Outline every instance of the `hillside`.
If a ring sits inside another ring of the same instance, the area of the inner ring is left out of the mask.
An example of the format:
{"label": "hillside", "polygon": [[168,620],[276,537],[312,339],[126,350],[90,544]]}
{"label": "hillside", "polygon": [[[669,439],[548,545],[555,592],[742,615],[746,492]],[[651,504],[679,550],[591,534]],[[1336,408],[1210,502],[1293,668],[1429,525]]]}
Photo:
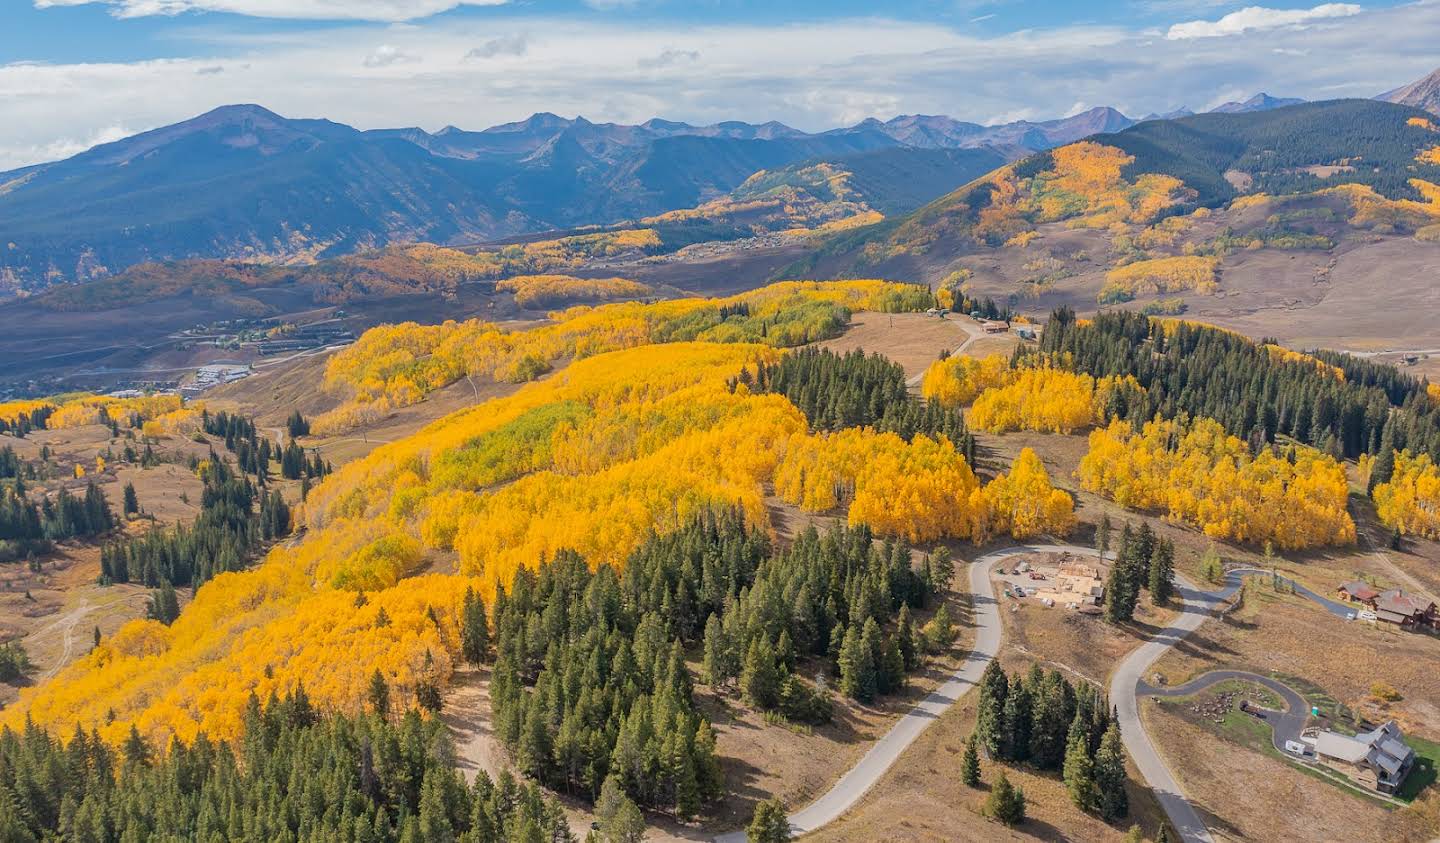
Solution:
{"label": "hillside", "polygon": [[[1096,135],[1082,143],[1034,155],[970,183],[904,217],[834,238],[810,263],[823,266],[842,265],[848,260],[863,266],[937,252],[951,255],[1002,245],[1042,224],[1063,223],[1070,228],[1103,229],[1114,224],[1144,227],[1199,208],[1216,208],[1243,194],[1298,195],[1353,184],[1372,191],[1376,202],[1433,202],[1417,179],[1440,184],[1440,168],[1427,151],[1440,143],[1429,117],[1416,109],[1365,100],[1343,100],[1232,114],[1215,113],[1144,122],[1119,133]],[[1409,217],[1410,227],[1423,223],[1423,212]],[[1405,205],[1396,207],[1405,224]]]}

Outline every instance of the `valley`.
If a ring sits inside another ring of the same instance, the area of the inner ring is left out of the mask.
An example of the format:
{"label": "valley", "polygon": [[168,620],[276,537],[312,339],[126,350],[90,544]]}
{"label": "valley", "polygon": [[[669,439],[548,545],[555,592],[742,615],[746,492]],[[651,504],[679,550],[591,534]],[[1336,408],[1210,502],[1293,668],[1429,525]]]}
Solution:
{"label": "valley", "polygon": [[771,123],[596,123],[544,113],[481,131],[366,130],[236,105],[0,177],[0,433],[0,836],[9,839],[292,839],[501,841],[782,840],[1428,841],[1440,833],[1440,291],[1440,131],[1432,77],[1374,99],[1306,101],[1263,94],[1137,121],[1102,106],[1056,120],[965,121],[914,114],[810,133]]}

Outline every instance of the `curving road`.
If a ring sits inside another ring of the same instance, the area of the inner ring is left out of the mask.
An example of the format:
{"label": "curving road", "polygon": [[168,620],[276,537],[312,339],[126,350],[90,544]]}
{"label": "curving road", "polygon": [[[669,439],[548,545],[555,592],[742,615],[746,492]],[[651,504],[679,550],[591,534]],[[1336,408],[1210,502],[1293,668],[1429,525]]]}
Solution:
{"label": "curving road", "polygon": [[1308,721],[1310,707],[1303,697],[1291,687],[1273,678],[1247,671],[1223,669],[1209,672],[1181,685],[1159,688],[1151,686],[1142,680],[1137,689],[1141,695],[1166,697],[1183,697],[1198,693],[1216,684],[1230,680],[1237,680],[1260,685],[1274,692],[1286,706],[1281,710],[1265,709],[1257,714],[1272,728],[1274,747],[1281,752],[1290,755],[1285,746],[1287,741],[1299,742],[1304,728]]}
{"label": "curving road", "polygon": [[[1158,691],[1142,681],[1145,671],[1167,651],[1210,618],[1217,606],[1240,590],[1244,576],[1272,575],[1267,569],[1239,568],[1227,571],[1222,589],[1212,592],[1200,591],[1188,579],[1176,576],[1176,594],[1182,603],[1176,620],[1126,657],[1112,676],[1108,695],[1117,712],[1124,746],[1185,843],[1215,843],[1201,816],[1187,799],[1147,735],[1138,714],[1138,693],[1189,694],[1224,678],[1244,678],[1273,688],[1287,701],[1287,711],[1274,713],[1282,718],[1297,714],[1302,727],[1307,707],[1294,691],[1272,679],[1239,671],[1213,671],[1174,689]],[[902,753],[927,727],[977,684],[987,664],[999,653],[1003,630],[989,572],[1006,557],[1035,552],[1067,552],[1092,555],[1092,548],[1069,545],[1021,545],[986,553],[968,565],[975,642],[967,659],[949,680],[914,706],[855,765],[815,802],[788,817],[792,834],[799,835],[816,830],[842,816],[893,766]],[[1288,580],[1296,591],[1339,617],[1348,619],[1351,609]],[[718,835],[715,843],[746,843],[744,830]],[[1282,739],[1276,723],[1277,747]]]}
{"label": "curving road", "polygon": [[[989,571],[994,565],[1009,556],[1040,551],[1065,551],[1092,554],[1092,549],[1065,545],[1027,545],[998,550],[980,557],[969,565],[969,579],[973,608],[972,617],[975,639],[971,652],[964,663],[949,680],[914,706],[843,776],[825,794],[805,808],[788,817],[792,833],[797,835],[813,831],[835,820],[856,803],[889,769],[912,742],[932,723],[978,683],[985,668],[998,652],[1001,644],[1001,623]],[[716,836],[716,843],[744,843],[746,836],[743,830]]]}

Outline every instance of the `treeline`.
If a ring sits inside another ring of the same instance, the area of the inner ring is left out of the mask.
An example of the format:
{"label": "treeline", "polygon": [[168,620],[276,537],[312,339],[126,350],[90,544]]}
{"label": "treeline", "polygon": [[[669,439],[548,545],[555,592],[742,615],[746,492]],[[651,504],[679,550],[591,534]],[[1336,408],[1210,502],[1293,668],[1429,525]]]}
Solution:
{"label": "treeline", "polygon": [[1075,369],[1097,376],[1134,376],[1146,392],[1142,395],[1128,393],[1106,408],[1107,418],[1123,418],[1139,424],[1159,415],[1170,420],[1182,413],[1217,419],[1228,432],[1257,446],[1283,435],[1346,459],[1383,451],[1386,437],[1394,448],[1440,455],[1440,410],[1426,397],[1424,383],[1398,375],[1383,375],[1366,364],[1335,354],[1319,358],[1345,371],[1345,379],[1309,362],[1274,357],[1262,346],[1232,332],[1193,323],[1155,320],[1137,313],[1118,311],[1103,313],[1088,323],[1078,323],[1069,307],[1052,312],[1040,346],[1040,353],[1072,361]]}
{"label": "treeline", "polygon": [[373,714],[356,718],[320,715],[299,687],[293,695],[262,705],[252,696],[245,718],[244,737],[233,744],[211,741],[202,733],[188,745],[173,740],[163,756],[134,730],[119,750],[78,728],[65,743],[36,728],[0,732],[0,838],[8,841],[251,840],[346,840],[367,843],[438,841],[547,843],[572,840],[564,812],[557,802],[504,772],[494,781],[482,770],[469,787],[454,766],[454,750],[443,723],[411,711],[397,725]]}
{"label": "treeline", "polygon": [[220,573],[243,569],[261,543],[288,535],[290,527],[290,510],[278,490],[263,491],[213,451],[201,475],[204,482],[200,512],[191,525],[152,530],[143,535],[106,545],[101,552],[101,583],[138,582],[153,588],[164,584],[197,587]]}
{"label": "treeline", "polygon": [[[495,665],[491,688],[497,734],[523,771],[554,787],[595,799],[609,778],[634,802],[684,818],[694,817],[723,792],[713,730],[696,707],[685,653],[700,645],[706,682],[723,691],[735,685],[752,706],[806,722],[827,721],[832,707],[824,676],[837,674],[842,691],[864,701],[900,688],[927,648],[949,643],[955,635],[942,609],[924,632],[914,628],[909,610],[926,606],[954,572],[943,553],[912,566],[908,551],[897,545],[877,546],[867,528],[808,531],[786,552],[771,554],[764,534],[748,528],[738,511],[701,514],[676,533],[650,536],[627,560],[622,575],[606,564],[592,571],[580,556],[566,550],[536,572],[521,568],[509,590],[497,593],[494,610]],[[469,621],[477,601],[467,601],[462,647],[468,660],[482,659],[487,636],[483,620]],[[814,685],[800,677],[807,662],[820,674]]]}
{"label": "treeline", "polygon": [[0,433],[9,433],[19,438],[23,438],[32,431],[46,429],[49,418],[58,408],[50,404],[44,404],[24,412],[20,412],[11,417],[0,415]]}
{"label": "treeline", "polygon": [[0,562],[9,561],[48,551],[52,542],[75,538],[88,538],[107,533],[115,527],[116,521],[104,492],[92,481],[87,482],[84,496],[75,496],[62,486],[54,498],[42,496],[38,504],[27,496],[23,481],[18,480],[0,491]]}
{"label": "treeline", "polygon": [[[1074,805],[1112,822],[1129,815],[1125,766],[1126,758],[1118,724],[1101,690],[1088,683],[1073,685],[1057,670],[1047,671],[1035,663],[1026,675],[1007,675],[997,660],[991,660],[980,680],[975,742],[992,759],[1028,764],[1042,771],[1060,771]],[[967,757],[962,764],[962,775],[971,785],[978,784],[978,765]]]}
{"label": "treeline", "polygon": [[903,368],[880,354],[867,355],[858,350],[839,355],[827,349],[808,347],[784,356],[778,363],[758,365],[755,374],[744,368],[731,385],[742,384],[755,391],[765,391],[782,394],[805,414],[813,429],[831,431],[866,425],[882,432],[892,432],[909,442],[918,434],[930,436],[944,435],[973,464],[975,444],[960,411],[918,399],[909,393]]}

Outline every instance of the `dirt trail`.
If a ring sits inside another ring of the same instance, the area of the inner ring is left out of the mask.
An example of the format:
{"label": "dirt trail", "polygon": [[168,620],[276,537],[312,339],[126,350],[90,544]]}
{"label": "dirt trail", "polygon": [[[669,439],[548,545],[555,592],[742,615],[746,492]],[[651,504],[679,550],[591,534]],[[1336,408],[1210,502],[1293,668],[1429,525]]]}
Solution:
{"label": "dirt trail", "polygon": [[27,639],[32,639],[58,632],[61,637],[62,646],[61,655],[54,665],[37,677],[38,681],[45,681],[53,677],[73,659],[75,647],[74,631],[81,621],[98,607],[82,598],[80,605],[68,611],[31,634]]}
{"label": "dirt trail", "polygon": [[455,746],[457,765],[468,782],[472,782],[479,770],[483,770],[493,777],[501,771],[503,754],[491,727],[491,713],[489,687],[490,667],[456,671],[440,718],[450,730]]}

